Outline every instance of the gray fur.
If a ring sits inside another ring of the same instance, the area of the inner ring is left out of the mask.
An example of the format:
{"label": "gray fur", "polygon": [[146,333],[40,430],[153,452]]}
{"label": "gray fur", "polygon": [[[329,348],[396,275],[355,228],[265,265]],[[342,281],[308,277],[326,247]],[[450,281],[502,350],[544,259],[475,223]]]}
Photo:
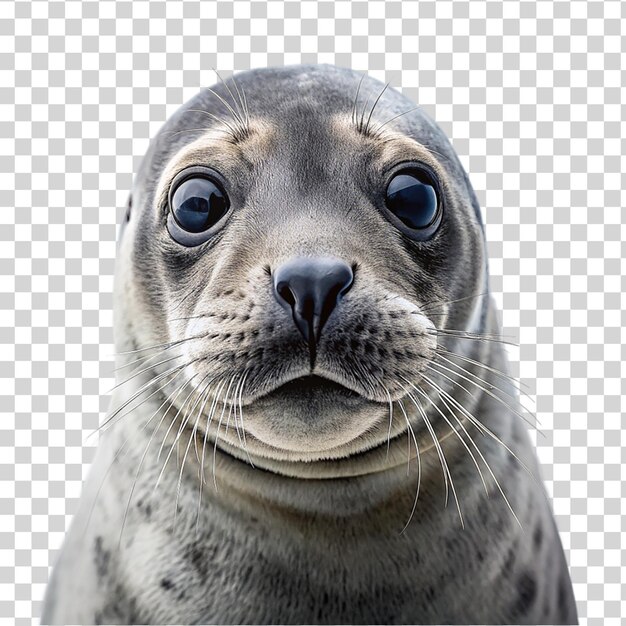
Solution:
{"label": "gray fur", "polygon": [[[43,623],[577,623],[576,610],[566,562],[523,421],[487,390],[515,391],[493,372],[508,368],[499,342],[433,334],[433,328],[498,334],[495,308],[488,291],[486,248],[476,197],[452,147],[437,126],[418,108],[400,94],[389,87],[375,106],[367,132],[355,128],[350,119],[360,75],[333,66],[297,66],[246,72],[197,95],[167,122],[153,141],[136,177],[129,220],[120,238],[115,295],[116,345],[120,353],[199,335],[119,372],[120,382],[135,372],[114,394],[109,427],[105,430],[77,513],[53,573],[44,607]],[[355,284],[325,326],[315,373],[336,382],[311,394],[281,384],[309,373],[307,346],[271,293],[271,270],[291,256],[328,253],[354,265]],[[211,164],[224,177],[233,208],[225,226],[209,243],[184,249],[167,234],[167,192],[169,181],[184,164]],[[417,242],[405,237],[385,216],[380,201],[386,169],[405,159],[426,160],[442,179],[444,200],[443,224],[431,241]],[[488,497],[469,452],[426,396],[421,397],[450,469],[465,524],[462,528],[452,491],[445,506],[443,468],[425,421],[407,396],[406,380],[416,383],[451,421],[455,420],[423,378],[428,375],[517,455],[535,478],[497,440],[466,423],[476,447],[461,433],[470,450],[483,454],[520,522],[521,529],[481,459]],[[469,372],[483,378],[482,389],[435,365],[439,345],[488,366],[488,370],[463,361]],[[217,93],[235,109],[236,87],[244,92],[251,120],[248,132],[239,125],[234,137],[215,131],[234,121]],[[170,367],[194,360],[171,386],[159,392],[157,384],[118,414],[114,410]],[[383,85],[367,77],[360,87],[357,112],[366,118]],[[240,393],[243,418],[218,401],[207,430],[212,394],[223,400],[228,380]],[[212,379],[206,406],[191,397],[186,425],[184,399],[198,381]],[[162,401],[185,380],[192,381],[160,422]],[[406,412],[420,449],[420,491],[413,515],[418,473],[415,445],[402,413]],[[119,355],[119,366],[151,352]],[[389,427],[389,398],[393,401],[393,421]],[[376,136],[374,130],[395,116]]]}

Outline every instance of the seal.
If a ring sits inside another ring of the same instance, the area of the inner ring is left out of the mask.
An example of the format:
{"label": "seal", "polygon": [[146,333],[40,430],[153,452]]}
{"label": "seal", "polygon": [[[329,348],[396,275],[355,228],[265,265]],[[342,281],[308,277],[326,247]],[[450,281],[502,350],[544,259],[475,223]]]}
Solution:
{"label": "seal", "polygon": [[119,242],[114,301],[118,380],[80,505],[56,564],[44,603],[43,623],[576,623],[577,616],[567,564],[524,420],[528,419],[509,374],[489,282],[485,238],[476,195],[452,147],[436,123],[398,91],[347,69],[321,65],[251,70],[202,91],[170,118],[152,142],[136,176]]}

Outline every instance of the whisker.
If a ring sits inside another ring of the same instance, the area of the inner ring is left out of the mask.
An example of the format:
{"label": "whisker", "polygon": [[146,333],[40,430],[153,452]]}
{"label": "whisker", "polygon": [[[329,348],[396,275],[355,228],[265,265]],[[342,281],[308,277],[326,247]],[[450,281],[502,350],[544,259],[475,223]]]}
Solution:
{"label": "whisker", "polygon": [[386,388],[386,393],[388,398],[389,406],[389,424],[387,436],[387,445],[386,458],[388,461],[390,449],[390,442],[391,432],[393,420],[393,402],[390,393]]}
{"label": "whisker", "polygon": [[373,379],[380,387],[384,389],[382,382],[375,377],[372,373],[365,369],[361,363],[357,361],[353,361],[353,366],[361,375],[361,380],[357,381],[368,387],[372,394],[372,396],[377,397],[376,388],[372,382]]}
{"label": "whisker", "polygon": [[365,125],[364,132],[367,133],[369,129],[369,124],[373,113],[379,101],[388,87],[390,83],[386,83],[376,99],[373,104],[371,108]]}
{"label": "whisker", "polygon": [[200,467],[200,481],[198,501],[198,509],[196,523],[196,535],[197,537],[198,530],[201,507],[203,486],[206,481],[204,473],[204,466],[206,446],[210,424],[214,415],[221,392],[226,384],[226,380],[221,380],[217,385],[217,389],[213,397],[211,406],[207,415],[203,440],[202,453]]}
{"label": "whisker", "polygon": [[[185,110],[185,113],[199,113],[207,116],[211,118],[229,129],[228,134],[234,137],[236,129],[232,126],[228,120],[213,113],[204,109],[189,108]],[[213,127],[209,127],[205,130],[220,130],[217,128]]]}
{"label": "whisker", "polygon": [[[212,361],[216,359],[205,356],[195,358],[188,362],[172,368],[154,377],[143,385],[126,401],[117,409],[96,429],[88,436],[88,438],[97,432],[105,430],[116,416],[129,404],[138,398],[142,394],[146,392],[150,387],[168,375],[178,371],[183,370],[195,362],[202,361]],[[122,417],[139,406],[154,394],[152,392],[148,397],[143,400],[137,405],[119,417],[115,423],[119,423]]]}
{"label": "whisker", "polygon": [[401,411],[403,412],[408,429],[413,439],[416,450],[416,455],[418,466],[418,471],[417,486],[412,508],[408,519],[405,525],[399,533],[403,534],[410,524],[414,515],[417,506],[421,484],[421,458],[418,443],[413,429],[403,404],[400,400]]}
{"label": "whisker", "polygon": [[[443,475],[445,487],[445,505],[447,506],[449,496],[448,477],[446,471],[446,466],[438,440],[429,421],[427,424],[427,418],[424,420],[425,414],[421,406],[418,402],[403,385],[399,383],[400,387],[405,391],[405,393],[413,403],[417,409],[429,431],[439,457]],[[407,383],[406,379],[404,379]]]}
{"label": "whisker", "polygon": [[[507,382],[516,384],[520,386],[527,386],[513,376],[501,370],[488,365],[482,362],[457,353],[440,344],[439,344],[436,349],[446,353],[453,357],[475,365],[492,373]],[[530,399],[532,400],[528,394],[524,394]]]}
{"label": "whisker", "polygon": [[[469,454],[478,471],[486,493],[488,494],[488,489],[480,468],[471,450],[452,423],[448,419],[436,403],[422,390],[417,388],[413,385],[414,388],[425,398],[427,399],[434,408],[441,416],[455,434]],[[447,403],[440,394],[439,394],[442,401],[453,416],[454,414]],[[424,380],[426,381],[434,387],[433,383],[427,377],[423,375]],[[459,422],[461,427],[468,437],[470,437],[463,425]]]}
{"label": "whisker", "polygon": [[[495,476],[490,466],[487,462],[482,453],[474,441],[470,436],[469,438],[487,468],[510,511],[515,519],[519,526],[523,529],[522,525],[519,519],[515,513],[499,482]],[[486,485],[483,479],[483,485],[484,483],[487,490]],[[482,473],[481,476],[482,479]]]}
{"label": "whisker", "polygon": [[424,144],[422,144],[422,147],[432,155],[436,155],[442,159],[446,161],[451,162],[452,160],[446,155]]}
{"label": "whisker", "polygon": [[363,132],[363,129],[365,112],[370,101],[371,96],[372,92],[370,91],[364,104],[361,112],[360,117],[358,124],[358,128],[359,132]]}
{"label": "whisker", "polygon": [[[418,409],[429,432],[434,442],[444,469],[444,473],[446,473],[450,482],[450,486],[454,497],[459,518],[462,528],[464,528],[464,522],[456,489],[442,448],[424,409],[418,399],[408,392],[408,396],[414,403]],[[406,382],[413,386],[409,381]],[[446,499],[446,506],[447,504],[447,497]]]}
{"label": "whisker", "polygon": [[[178,409],[163,437],[161,445],[160,445],[156,460],[159,460],[163,451],[167,438],[182,411],[187,405],[197,388],[197,386],[192,388],[181,405]],[[179,425],[179,430],[171,446],[167,455],[163,466],[159,474],[152,493],[156,492],[156,491],[164,473],[166,467],[180,436],[181,428]],[[188,380],[186,385],[191,383],[198,374],[196,373]],[[181,424],[182,425],[187,414],[187,410],[185,410]]]}
{"label": "whisker", "polygon": [[240,416],[244,450],[247,456],[250,465],[254,468],[254,464],[250,456],[247,448],[246,435],[243,412],[242,400],[243,390],[249,370],[245,370],[242,383],[240,388],[239,395],[239,404]]}
{"label": "whisker", "polygon": [[[410,444],[411,442],[409,430],[407,428],[407,468],[406,472],[407,478],[410,474]],[[405,417],[405,420],[408,420],[408,416],[402,400],[399,400],[399,403],[401,411]]]}
{"label": "whisker", "polygon": [[[538,427],[529,420],[523,414],[516,410],[508,403],[485,387],[464,375],[436,361],[433,360],[426,364],[432,371],[432,365],[449,372],[454,375],[459,377],[483,391],[528,424],[538,432],[541,433]],[[457,385],[472,397],[472,392],[470,391],[460,383],[452,378],[448,378],[452,383]],[[433,370],[437,374],[444,375],[436,370]]]}
{"label": "whisker", "polygon": [[[187,367],[191,363],[186,363],[170,369],[154,377],[149,381],[140,387],[130,398],[123,402],[121,406],[111,413],[100,426],[88,435],[87,439],[98,432],[102,431],[119,415],[121,411],[149,389],[153,385],[161,381],[165,377]],[[118,423],[119,419],[115,421]]]}
{"label": "whisker", "polygon": [[202,128],[189,128],[178,131],[171,131],[170,134],[175,135],[188,132],[213,131],[221,132],[227,135],[228,137],[233,138],[237,137],[238,133],[238,129],[225,119],[210,112],[202,109],[187,109],[184,113],[199,113],[205,115],[227,128],[226,129],[213,126],[209,126]]}
{"label": "whisker", "polygon": [[239,87],[235,78],[234,72],[231,77],[234,86],[240,101],[243,114],[245,121],[246,130],[249,131],[249,122],[250,120],[249,115],[249,111],[246,99],[244,90],[242,84],[240,92]]}
{"label": "whisker", "polygon": [[[511,454],[536,483],[536,479],[531,471],[523,461],[515,454],[511,448],[490,429],[474,416],[464,407],[450,394],[441,389],[442,392],[446,393],[446,396],[450,402],[462,412],[475,427],[485,435],[487,435],[493,439]],[[437,374],[448,378],[444,373],[433,371]]]}
{"label": "whisker", "polygon": [[200,319],[214,315],[214,314],[210,312],[205,312],[207,313],[202,313],[197,315],[189,316],[185,316],[174,318],[168,318],[170,322],[171,321],[186,321],[196,319]]}
{"label": "whisker", "polygon": [[[124,441],[116,453],[104,474],[94,497],[86,522],[85,527],[83,532],[86,533],[98,499],[107,477],[128,443],[132,437],[130,434]],[[168,395],[164,401],[144,424],[139,431],[140,433],[147,428],[149,424],[168,400],[176,391],[176,388],[172,393]],[[176,376],[166,383],[160,390],[169,385]]]}
{"label": "whisker", "polygon": [[463,329],[438,328],[435,330],[445,333],[480,338],[484,339],[497,340],[503,342],[509,341],[509,345],[517,346],[519,345],[513,342],[514,337],[511,337],[496,333],[484,333],[472,331],[468,331]]}
{"label": "whisker", "polygon": [[366,75],[362,74],[358,84],[352,108],[352,123],[357,127],[356,114],[358,97],[360,92],[361,86]]}
{"label": "whisker", "polygon": [[[241,135],[244,135],[246,130],[247,130],[243,112],[240,109],[236,99],[232,91],[228,85],[223,79],[217,70],[213,68],[214,72],[215,72],[219,79],[226,89],[231,97],[233,102],[234,108],[229,107],[229,109],[235,118],[238,124]],[[222,100],[226,105],[226,100]]]}
{"label": "whisker", "polygon": [[378,136],[380,136],[380,132],[382,128],[388,124],[396,119],[414,111],[420,109],[419,105],[414,107],[408,110],[394,116],[378,126],[373,132]]}
{"label": "whisker", "polygon": [[[237,402],[239,387],[243,376],[241,374],[237,379],[230,408],[225,428],[225,433],[227,435],[231,416],[233,416],[233,400],[235,403]],[[243,445],[238,425],[237,418],[237,405],[235,404],[234,416],[234,420],[236,432],[239,440],[240,445]]]}
{"label": "whisker", "polygon": [[[535,422],[539,423],[537,416],[525,406],[521,402],[518,397],[501,388],[464,367],[447,358],[442,354],[437,352],[435,357],[443,360],[467,375],[486,385],[489,389],[496,390],[510,398],[521,406],[528,414],[532,416]],[[517,391],[525,396],[530,397],[523,391],[515,386],[516,380],[512,377],[510,377],[507,382],[511,383]],[[481,363],[475,362],[479,365]]]}
{"label": "whisker", "polygon": [[203,337],[205,334],[198,335],[187,337],[170,342],[162,343],[149,346],[133,350],[114,353],[114,356],[128,355],[155,349],[159,348],[163,348],[168,349],[173,346],[178,345],[187,341]]}
{"label": "whisker", "polygon": [[[469,369],[456,363],[450,359],[446,358],[441,352],[435,351],[435,358],[442,360],[463,373],[482,383],[491,390],[495,390],[507,396],[513,400],[519,402],[518,396],[514,395],[490,381],[469,370]],[[516,380],[512,377],[503,378],[505,383],[509,383],[515,390],[519,392],[519,388],[515,386]],[[451,350],[447,352],[454,354]],[[443,368],[444,366],[439,363]]]}
{"label": "whisker", "polygon": [[[174,371],[167,372],[165,377],[174,374],[169,380],[152,392],[138,403],[119,415],[115,423],[110,425],[104,424],[94,431],[94,433],[100,430],[104,433],[121,421],[126,416],[136,410],[145,403],[152,397],[164,389],[184,371],[184,368],[179,369],[174,367]],[[107,429],[103,427],[107,425]]]}
{"label": "whisker", "polygon": [[175,355],[152,365],[148,367],[142,369],[129,376],[125,379],[114,385],[108,393],[112,393],[116,389],[127,383],[137,377],[157,367],[166,363],[174,360],[180,358],[180,355]]}
{"label": "whisker", "polygon": [[[226,82],[224,81],[222,77],[214,67],[213,70],[219,78],[222,83],[229,93],[232,99],[235,106],[240,114],[238,117],[243,131],[247,130],[247,126],[245,116],[245,111],[240,108],[241,101],[238,103],[233,93]],[[236,85],[233,74],[232,78],[233,82],[238,93],[239,91]],[[242,99],[239,93],[240,100]]]}
{"label": "whisker", "polygon": [[[203,415],[208,401],[211,396],[211,391],[212,390],[208,389],[203,401],[202,405],[199,412]],[[194,445],[196,454],[196,458],[199,464],[201,463],[201,459],[198,450],[197,445],[197,441],[193,443]],[[217,376],[208,382],[213,382],[214,380],[218,380],[222,378],[221,376]],[[210,413],[210,408],[207,416],[207,420]],[[219,383],[217,386],[219,387]],[[200,469],[199,472],[200,474]]]}
{"label": "whisker", "polygon": [[497,337],[484,334],[471,333],[467,331],[452,329],[428,328],[424,330],[429,334],[437,336],[448,336],[461,339],[466,339],[478,341],[492,342],[511,346],[515,347],[519,347],[519,345],[511,341],[501,339]]}
{"label": "whisker", "polygon": [[[202,378],[198,384],[194,385],[189,397],[186,400],[184,404],[184,411],[179,425],[177,434],[172,445],[176,451],[176,468],[180,467],[180,445],[181,437],[186,428],[187,424],[191,418],[191,416],[201,397],[201,395],[197,393],[201,385],[208,376],[208,374]],[[187,403],[190,398],[194,398],[191,402]],[[164,465],[164,470],[167,463],[167,459]]]}
{"label": "whisker", "polygon": [[[246,113],[246,124],[249,130],[249,124],[250,118],[249,111],[249,107],[247,99],[243,85],[241,85],[241,93]],[[234,82],[234,77],[233,80]]]}
{"label": "whisker", "polygon": [[[135,488],[142,467],[153,439],[158,431],[175,401],[182,392],[189,381],[186,381],[171,393],[166,398],[153,414],[149,421],[151,421],[159,412],[164,405],[171,399],[170,405],[164,412],[152,433],[140,460],[129,494],[120,530],[118,542],[118,549],[121,544],[122,537]],[[170,398],[176,394],[174,398]]]}
{"label": "whisker", "polygon": [[[180,439],[192,415],[195,408],[201,401],[204,392],[197,393],[201,386],[209,376],[207,373],[193,388],[179,409],[178,414],[184,410],[179,426],[177,434],[170,448],[170,455],[175,445],[176,449],[176,467],[179,468],[180,454]],[[159,458],[168,433],[166,433],[161,445],[157,459]],[[196,393],[197,395],[193,402],[188,402]],[[162,469],[164,470],[167,464],[167,458]],[[177,416],[174,421],[170,426],[170,430],[176,420]],[[210,383],[212,379],[207,382]]]}
{"label": "whisker", "polygon": [[230,126],[215,116],[210,116],[213,117],[219,122],[229,127],[229,131],[211,126],[204,127],[200,128],[188,128],[177,131],[168,131],[164,133],[165,135],[176,136],[182,134],[196,132],[203,132],[210,131],[221,132],[230,136],[232,136],[235,132]]}
{"label": "whisker", "polygon": [[[179,341],[173,342],[165,348],[160,350],[154,354],[142,356],[116,368],[112,371],[117,372],[132,366],[143,361],[143,362],[147,363],[151,360],[163,355],[168,350],[186,341],[204,337],[209,333],[203,333],[203,334],[185,338]],[[128,378],[115,386],[120,386],[132,378]],[[159,366],[160,362],[152,365],[148,369]],[[171,360],[178,357],[174,356]],[[184,356],[181,353],[179,357]]]}
{"label": "whisker", "polygon": [[224,398],[222,410],[220,416],[217,427],[216,434],[213,451],[212,471],[214,486],[215,490],[217,490],[216,469],[217,446],[219,438],[219,433],[228,400],[230,390],[235,377],[235,374],[231,378]]}
{"label": "whisker", "polygon": [[452,304],[489,295],[489,291],[484,291],[479,293],[467,296],[452,300],[432,300],[421,305],[421,309],[424,310],[430,309],[434,305],[441,307]]}
{"label": "whisker", "polygon": [[113,372],[118,372],[122,370],[137,364],[141,362],[148,362],[153,359],[158,357],[165,353],[168,350],[166,349],[158,351],[154,354],[150,355],[146,355],[133,360],[125,364],[120,366],[113,369]]}
{"label": "whisker", "polygon": [[236,137],[242,135],[240,134],[245,133],[245,124],[239,115],[231,106],[226,100],[215,91],[209,87],[204,88],[209,91],[219,99],[229,111],[233,117],[235,122],[238,127],[238,131],[235,135]]}
{"label": "whisker", "polygon": [[[197,429],[204,404],[200,403],[200,407],[198,411],[197,416],[194,422],[186,448],[183,457],[178,478],[176,492],[174,511],[174,526],[175,526],[177,517],[178,505],[183,474],[186,460],[193,439],[195,442]],[[216,379],[214,377],[208,380],[198,398],[200,401],[207,394],[210,388],[210,384]],[[191,410],[191,414],[196,405],[195,403]]]}

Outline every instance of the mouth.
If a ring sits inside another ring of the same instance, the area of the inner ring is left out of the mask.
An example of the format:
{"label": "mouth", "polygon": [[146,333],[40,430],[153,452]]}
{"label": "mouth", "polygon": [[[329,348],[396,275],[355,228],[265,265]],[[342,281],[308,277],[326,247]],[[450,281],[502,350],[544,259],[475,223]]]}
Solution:
{"label": "mouth", "polygon": [[381,412],[386,409],[340,383],[316,374],[308,374],[285,380],[278,380],[272,388],[257,396],[247,405],[245,422],[247,431],[254,438],[249,438],[265,455],[269,454],[273,457],[308,461],[333,456],[332,450],[337,450],[353,441],[381,420]]}
{"label": "mouth", "polygon": [[279,401],[317,404],[321,401],[330,401],[352,405],[368,401],[363,396],[343,385],[328,378],[313,374],[299,377],[286,382],[254,399],[254,404],[261,406]]}

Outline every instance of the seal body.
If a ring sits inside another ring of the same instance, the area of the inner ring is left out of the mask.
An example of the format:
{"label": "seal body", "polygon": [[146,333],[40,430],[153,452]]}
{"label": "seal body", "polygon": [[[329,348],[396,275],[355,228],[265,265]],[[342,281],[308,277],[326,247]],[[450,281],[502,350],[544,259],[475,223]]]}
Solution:
{"label": "seal body", "polygon": [[203,92],[176,113],[153,140],[135,181],[128,219],[121,232],[116,280],[115,326],[120,378],[81,502],[52,575],[44,605],[43,623],[577,623],[576,611],[566,562],[500,341],[495,308],[488,292],[486,248],[476,197],[454,151],[438,127],[401,94],[355,72],[330,66],[298,66],[247,72]]}

